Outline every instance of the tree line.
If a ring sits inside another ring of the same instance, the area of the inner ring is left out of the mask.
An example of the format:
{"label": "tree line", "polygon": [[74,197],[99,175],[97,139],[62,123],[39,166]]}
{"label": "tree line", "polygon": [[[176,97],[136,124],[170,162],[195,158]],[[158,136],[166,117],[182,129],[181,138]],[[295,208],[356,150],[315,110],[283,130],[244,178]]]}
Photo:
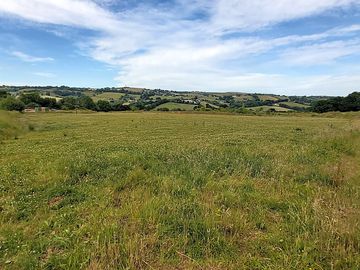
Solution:
{"label": "tree line", "polygon": [[122,102],[111,102],[104,100],[100,100],[95,103],[91,97],[84,95],[77,97],[70,96],[57,100],[55,98],[43,97],[38,92],[26,93],[22,93],[17,99],[4,91],[0,91],[0,108],[11,111],[22,111],[26,109],[33,109],[37,107],[45,107],[56,110],[71,110],[82,109],[105,112],[114,111],[144,110],[148,111],[153,109],[160,105],[168,102],[168,100],[164,99],[152,101],[148,101],[140,100],[129,105]]}
{"label": "tree line", "polygon": [[313,112],[322,113],[334,111],[346,112],[353,111],[360,111],[360,92],[353,92],[353,93],[345,97],[337,97],[331,98],[324,100],[320,100],[313,103],[311,109]]}
{"label": "tree line", "polygon": [[[130,104],[123,98],[122,100],[109,102],[110,101],[101,100],[94,102],[92,98],[81,93],[79,96],[66,96],[58,100],[54,98],[41,96],[39,92],[26,92],[22,93],[16,98],[4,90],[0,90],[0,109],[15,111],[22,111],[27,108],[46,107],[50,109],[61,110],[69,110],[82,109],[105,112],[114,111],[119,111],[140,110],[149,111],[154,109],[160,105],[170,101],[167,99],[156,98],[156,100],[150,99],[147,92],[143,94],[142,98]],[[335,111],[345,112],[350,111],[360,111],[360,92],[355,92],[345,97],[336,97],[314,101],[309,109],[299,108],[294,108],[290,106],[289,108],[300,111],[310,111],[320,113]],[[262,101],[257,97],[252,100],[236,101],[232,96],[225,96],[220,99],[227,101],[229,105],[214,101],[211,103],[218,106],[220,110],[237,110],[246,112],[245,108],[267,105],[273,105],[281,100],[274,101],[270,100]],[[306,101],[305,97],[301,97],[301,101]],[[181,100],[172,100],[181,104]],[[288,107],[287,105],[281,104],[282,107]],[[200,105],[196,107],[202,107]]]}

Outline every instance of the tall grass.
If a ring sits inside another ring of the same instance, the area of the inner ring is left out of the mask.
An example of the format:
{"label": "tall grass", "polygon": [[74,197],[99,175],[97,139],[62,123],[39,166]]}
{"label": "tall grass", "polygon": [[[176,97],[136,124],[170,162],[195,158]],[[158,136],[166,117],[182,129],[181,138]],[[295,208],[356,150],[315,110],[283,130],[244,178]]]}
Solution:
{"label": "tall grass", "polygon": [[316,117],[252,116],[146,113],[75,114],[50,114],[22,115],[22,120],[34,126],[33,131],[19,135],[18,140],[6,140],[0,149],[0,206],[0,266],[5,269],[360,269],[360,220],[359,157],[360,145],[359,120],[355,117]]}
{"label": "tall grass", "polygon": [[11,138],[17,139],[17,137],[21,132],[23,128],[20,122],[19,121],[19,113],[11,112],[0,110],[0,144],[3,140]]}

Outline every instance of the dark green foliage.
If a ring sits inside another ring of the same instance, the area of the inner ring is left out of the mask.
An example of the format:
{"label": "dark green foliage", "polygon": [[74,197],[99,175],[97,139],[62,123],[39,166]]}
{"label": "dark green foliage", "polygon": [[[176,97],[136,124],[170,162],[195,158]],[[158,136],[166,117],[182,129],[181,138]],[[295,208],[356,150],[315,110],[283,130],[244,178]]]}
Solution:
{"label": "dark green foliage", "polygon": [[111,104],[107,101],[103,100],[99,100],[97,103],[97,110],[103,112],[108,112],[112,110]]}
{"label": "dark green foliage", "polygon": [[328,112],[333,111],[347,112],[350,111],[360,111],[360,92],[355,92],[345,97],[339,97],[331,98],[326,100],[322,100],[315,102],[312,106],[312,111],[320,113]]}
{"label": "dark green foliage", "polygon": [[59,103],[61,107],[61,109],[69,110],[73,110],[78,107],[78,100],[76,98],[72,97],[66,97],[62,99]]}
{"label": "dark green foliage", "polygon": [[45,97],[47,98],[42,98],[38,92],[35,92],[31,93],[25,93],[21,94],[19,98],[28,108],[32,108],[40,106],[43,107],[47,107],[55,109],[58,108],[58,103],[57,105],[56,99]]}
{"label": "dark green foliage", "polygon": [[90,97],[83,95],[79,97],[75,97],[71,96],[65,97],[58,102],[58,104],[61,109],[70,110],[78,109],[78,108],[82,109],[93,110],[93,111],[97,110],[97,107],[93,100]]}
{"label": "dark green foliage", "polygon": [[88,96],[82,95],[84,96],[79,97],[78,102],[80,107],[83,108],[90,110],[94,110],[95,112],[96,108],[96,105],[92,99]]}
{"label": "dark green foliage", "polygon": [[7,91],[4,90],[0,90],[0,99],[3,98],[4,98],[8,97],[9,93],[8,95]]}
{"label": "dark green foliage", "polygon": [[141,99],[130,106],[134,110],[142,110],[149,111],[154,109],[162,104],[169,102],[167,99],[158,99],[154,101],[152,100],[145,100]]}
{"label": "dark green foliage", "polygon": [[42,99],[39,93],[35,92],[37,93],[33,92],[35,93],[25,93],[21,94],[19,98],[23,103],[27,105],[27,104],[34,103],[41,105],[42,101]]}
{"label": "dark green foliage", "polygon": [[21,112],[22,111],[25,109],[25,105],[22,101],[17,99],[13,97],[8,97],[6,98],[1,100],[0,103],[0,108],[5,109],[3,110],[13,111],[17,111]]}
{"label": "dark green foliage", "polygon": [[58,107],[56,100],[57,99],[49,98],[43,98],[41,103],[40,104],[44,107],[48,107],[53,109],[57,109]]}
{"label": "dark green foliage", "polygon": [[117,103],[113,105],[112,108],[113,111],[130,111],[131,109],[129,105],[125,105],[120,103]]}

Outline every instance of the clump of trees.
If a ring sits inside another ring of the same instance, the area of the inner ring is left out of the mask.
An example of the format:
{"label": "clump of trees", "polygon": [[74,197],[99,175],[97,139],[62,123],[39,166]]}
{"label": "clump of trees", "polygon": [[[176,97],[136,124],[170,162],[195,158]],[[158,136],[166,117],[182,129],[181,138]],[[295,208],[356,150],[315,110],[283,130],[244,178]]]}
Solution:
{"label": "clump of trees", "polygon": [[0,109],[2,109],[10,111],[18,111],[20,112],[24,110],[25,108],[25,104],[21,101],[13,97],[9,96],[8,97],[0,99]]}
{"label": "clump of trees", "polygon": [[308,111],[309,110],[308,107],[293,106],[282,103],[280,103],[279,106],[285,108],[290,109],[295,111],[304,112]]}
{"label": "clump of trees", "polygon": [[117,102],[118,103],[101,100],[100,100],[95,103],[91,97],[84,95],[83,95],[79,97],[66,97],[62,99],[57,102],[59,109],[67,110],[82,109],[105,112],[114,111],[124,111],[131,110],[130,106]]}
{"label": "clump of trees", "polygon": [[42,98],[39,93],[31,92],[33,93],[23,93],[19,96],[19,100],[23,102],[26,106],[27,108],[36,107],[47,107],[52,109],[56,109],[59,108],[56,99],[45,97],[47,98]]}
{"label": "clump of trees", "polygon": [[0,90],[0,99],[7,98],[9,96],[8,92],[4,91],[5,90]]}
{"label": "clump of trees", "polygon": [[[285,101],[288,101],[288,98],[273,100],[261,100],[259,96],[257,94],[256,94],[249,95],[253,98],[249,99],[240,101],[235,99],[233,96],[229,96],[227,95],[219,97],[219,99],[229,105],[225,107],[233,109],[237,109],[254,107],[263,106],[271,106],[277,103]],[[217,104],[213,102],[211,102],[215,105],[219,106],[221,104]]]}
{"label": "clump of trees", "polygon": [[325,100],[321,100],[317,101],[312,104],[312,111],[319,113],[329,112],[334,111],[346,112],[351,111],[360,111],[360,92],[355,92],[345,97],[336,97]]}
{"label": "clump of trees", "polygon": [[58,108],[59,109],[67,110],[82,109],[94,110],[95,112],[97,109],[97,107],[93,100],[89,97],[84,95],[80,97],[66,97],[62,99],[57,102]]}
{"label": "clump of trees", "polygon": [[124,111],[138,109],[121,103],[110,102],[101,100],[95,103],[90,96],[82,95],[78,97],[71,96],[67,96],[57,101],[55,98],[43,97],[37,92],[23,93],[16,98],[12,96],[5,91],[0,91],[0,109],[12,111],[18,111],[20,112],[27,108],[46,107],[50,109],[72,110],[79,109],[83,109],[95,111],[109,112],[110,111]]}
{"label": "clump of trees", "polygon": [[0,93],[0,109],[11,111],[23,111],[25,108],[25,104],[21,101],[11,96],[8,92],[1,90]]}

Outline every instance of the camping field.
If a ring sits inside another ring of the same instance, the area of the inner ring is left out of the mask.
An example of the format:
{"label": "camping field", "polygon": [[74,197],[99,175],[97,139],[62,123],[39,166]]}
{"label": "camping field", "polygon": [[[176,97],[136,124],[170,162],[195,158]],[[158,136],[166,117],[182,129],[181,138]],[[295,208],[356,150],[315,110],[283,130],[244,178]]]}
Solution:
{"label": "camping field", "polygon": [[59,113],[9,114],[3,113],[0,117],[0,269],[231,269],[360,269],[360,115],[335,114],[322,116],[306,114],[249,116],[216,114],[148,112],[144,113]]}

